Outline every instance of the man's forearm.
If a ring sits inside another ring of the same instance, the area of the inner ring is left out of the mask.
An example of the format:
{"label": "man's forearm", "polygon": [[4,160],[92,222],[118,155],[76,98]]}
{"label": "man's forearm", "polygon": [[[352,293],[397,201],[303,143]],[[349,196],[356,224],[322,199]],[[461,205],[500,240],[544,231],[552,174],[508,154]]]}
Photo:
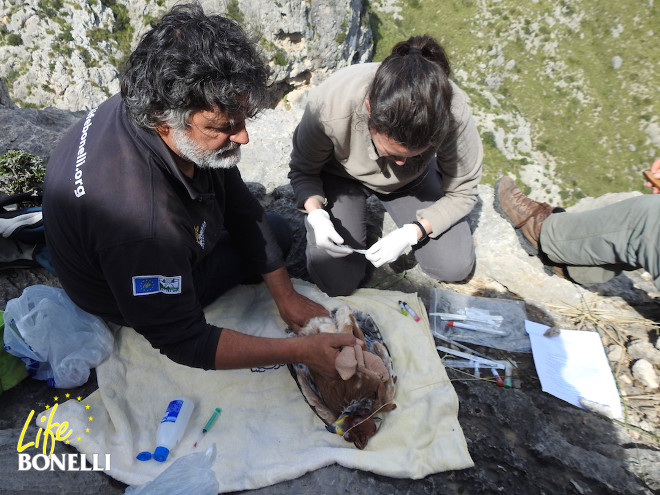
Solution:
{"label": "man's forearm", "polygon": [[286,267],[281,267],[269,273],[262,275],[263,279],[278,307],[285,302],[287,297],[291,296],[291,294],[295,292]]}
{"label": "man's forearm", "polygon": [[285,268],[283,267],[262,276],[278,308],[281,318],[290,328],[296,332],[312,318],[319,316],[325,316],[329,313],[323,306],[296,292]]}
{"label": "man's forearm", "polygon": [[274,338],[256,337],[225,328],[221,333],[216,351],[215,364],[216,369],[237,369],[300,362],[306,359],[304,351],[306,344],[304,339],[296,338]]}

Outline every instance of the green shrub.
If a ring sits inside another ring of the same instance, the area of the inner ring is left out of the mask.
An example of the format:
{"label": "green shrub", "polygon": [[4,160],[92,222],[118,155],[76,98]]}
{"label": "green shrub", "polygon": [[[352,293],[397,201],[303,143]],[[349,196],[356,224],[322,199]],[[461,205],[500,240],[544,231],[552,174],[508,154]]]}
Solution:
{"label": "green shrub", "polygon": [[279,47],[273,57],[273,61],[276,65],[280,66],[284,66],[283,67],[287,65],[286,52],[282,49],[280,48]]}
{"label": "green shrub", "polygon": [[44,179],[46,168],[41,157],[34,155],[22,150],[10,150],[0,156],[0,192],[11,195],[22,192],[26,192],[41,188]]}
{"label": "green shrub", "polygon": [[243,24],[244,19],[244,15],[240,10],[239,5],[237,0],[231,0],[227,2],[226,11],[226,15],[231,18],[232,18],[241,24]]}
{"label": "green shrub", "polygon": [[9,46],[19,46],[23,44],[23,42],[22,37],[18,34],[12,33],[8,35],[7,35],[6,39]]}

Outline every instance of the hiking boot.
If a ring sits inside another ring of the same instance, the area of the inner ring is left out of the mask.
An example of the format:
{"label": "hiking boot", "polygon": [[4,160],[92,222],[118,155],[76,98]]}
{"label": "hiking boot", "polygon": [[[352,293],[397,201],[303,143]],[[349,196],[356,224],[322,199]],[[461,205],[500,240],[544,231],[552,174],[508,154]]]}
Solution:
{"label": "hiking boot", "polygon": [[539,239],[542,222],[553,212],[564,211],[560,208],[555,208],[548,204],[534,201],[523,194],[510,177],[504,176],[496,182],[494,195],[495,199],[494,203],[495,209],[500,215],[511,223],[516,230],[523,249],[530,255],[539,255]]}

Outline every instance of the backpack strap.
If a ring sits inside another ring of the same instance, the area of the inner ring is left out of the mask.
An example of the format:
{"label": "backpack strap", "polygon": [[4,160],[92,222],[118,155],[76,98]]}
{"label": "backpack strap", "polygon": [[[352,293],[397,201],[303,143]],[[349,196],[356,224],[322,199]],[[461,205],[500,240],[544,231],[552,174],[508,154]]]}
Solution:
{"label": "backpack strap", "polygon": [[43,237],[43,230],[42,207],[33,207],[33,208],[17,210],[6,212],[0,212],[0,236],[7,238],[13,238],[25,242],[36,242]]}
{"label": "backpack strap", "polygon": [[43,250],[45,255],[45,236],[42,213],[42,206],[33,206],[21,209],[19,204],[27,202],[40,204],[42,200],[42,192],[39,188],[35,190],[11,195],[1,195],[0,200],[0,270],[8,268],[23,268],[41,266],[51,269],[39,260],[38,256]]}
{"label": "backpack strap", "polygon": [[0,193],[0,209],[7,211],[7,206],[14,205],[18,205],[24,202],[28,202],[42,204],[43,192],[41,188],[38,188],[33,190],[9,195]]}
{"label": "backpack strap", "polygon": [[[36,243],[44,239],[44,232],[41,206],[34,206],[26,208],[19,208],[20,204],[28,201],[32,203],[41,203],[42,199],[42,192],[39,188],[34,190],[10,195],[6,195],[0,199],[0,236],[12,239],[25,243]],[[14,208],[6,208],[14,204]]]}

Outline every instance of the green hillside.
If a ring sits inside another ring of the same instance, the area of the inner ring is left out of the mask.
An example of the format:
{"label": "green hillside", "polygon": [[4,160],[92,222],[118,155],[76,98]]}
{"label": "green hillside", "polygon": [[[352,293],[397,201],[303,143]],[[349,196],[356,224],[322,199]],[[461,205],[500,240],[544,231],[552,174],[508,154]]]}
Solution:
{"label": "green hillside", "polygon": [[644,190],[640,174],[660,153],[660,93],[659,89],[660,17],[653,1],[569,0],[427,0],[396,1],[401,10],[398,14],[385,12],[372,5],[372,25],[376,33],[376,60],[382,60],[395,42],[415,34],[431,34],[446,47],[454,68],[454,78],[469,95],[485,147],[485,182],[492,184],[502,173],[538,169],[531,187],[550,193],[547,183],[559,184],[565,203],[569,204],[583,195],[596,196],[609,192]]}

